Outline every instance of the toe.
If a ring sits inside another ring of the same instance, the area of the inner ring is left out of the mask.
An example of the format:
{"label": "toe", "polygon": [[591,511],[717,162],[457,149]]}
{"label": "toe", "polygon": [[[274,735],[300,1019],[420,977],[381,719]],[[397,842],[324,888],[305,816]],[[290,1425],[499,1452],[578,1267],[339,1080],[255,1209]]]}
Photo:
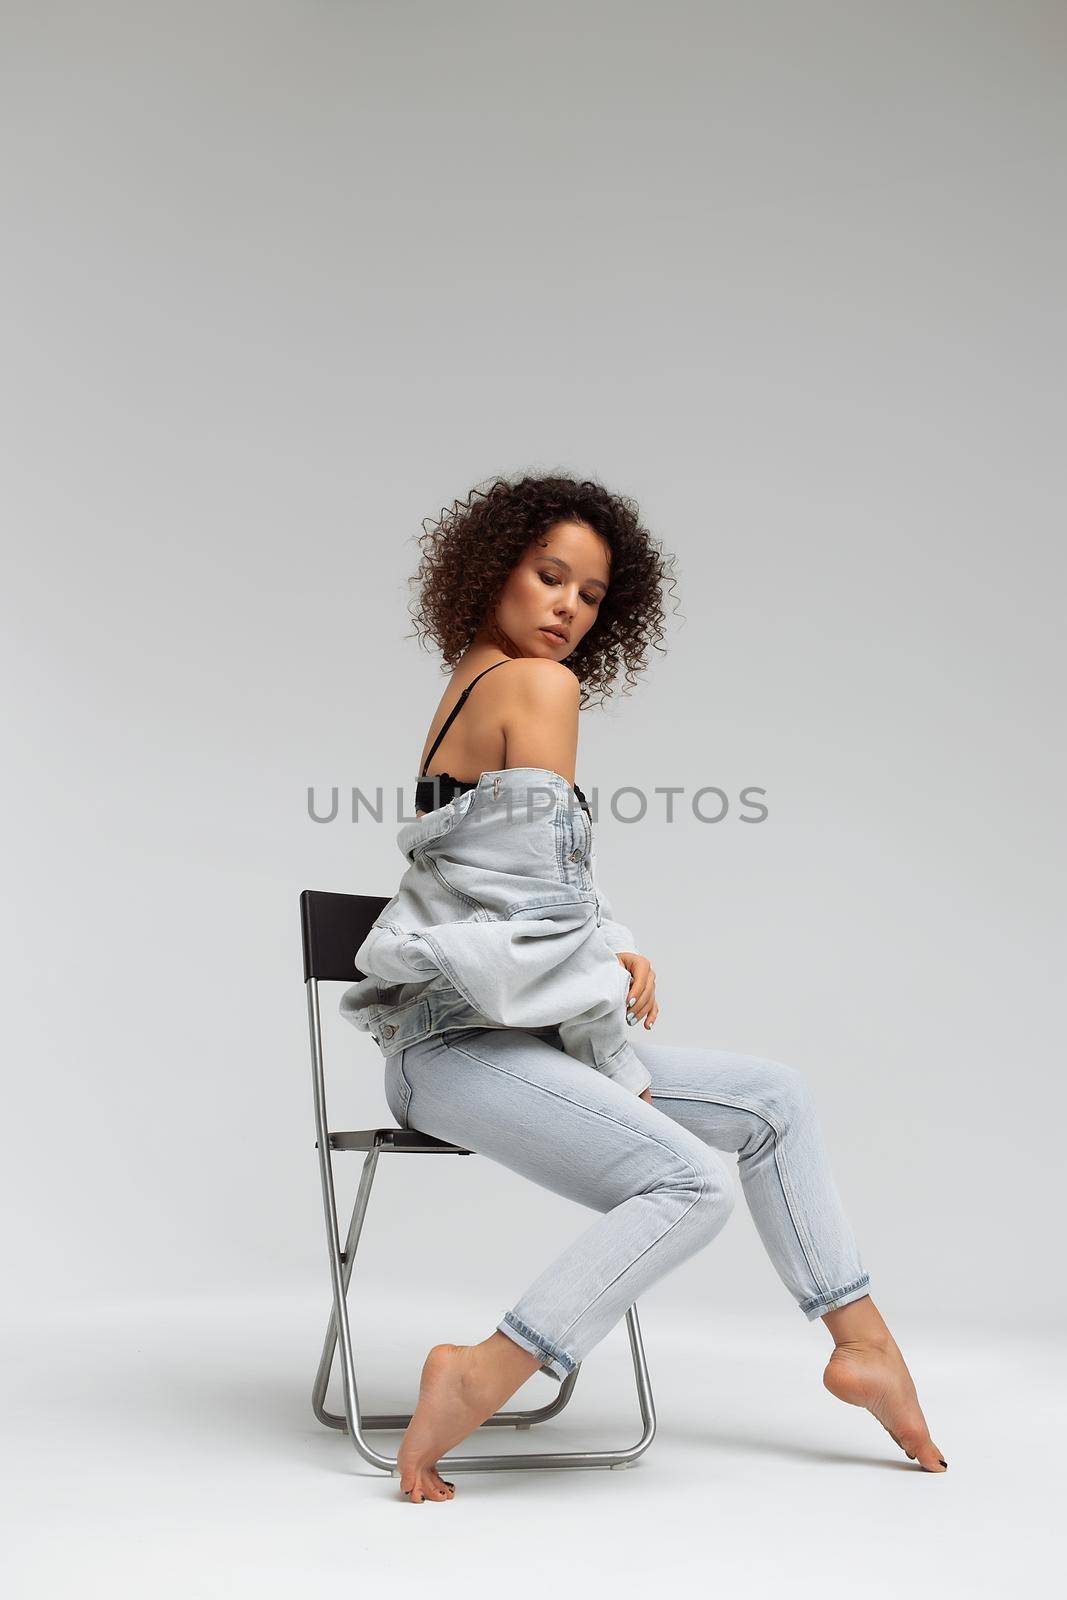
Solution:
{"label": "toe", "polygon": [[453,1490],[449,1489],[435,1471],[423,1471],[419,1476],[418,1492],[423,1500],[444,1501],[451,1499]]}
{"label": "toe", "polygon": [[941,1452],[927,1434],[910,1436],[906,1432],[902,1436],[902,1445],[910,1459],[914,1460],[924,1470],[935,1472],[942,1472],[946,1469],[942,1462]]}
{"label": "toe", "polygon": [[425,1497],[423,1478],[417,1470],[403,1475],[401,1481],[401,1487],[402,1495],[411,1503],[420,1503]]}

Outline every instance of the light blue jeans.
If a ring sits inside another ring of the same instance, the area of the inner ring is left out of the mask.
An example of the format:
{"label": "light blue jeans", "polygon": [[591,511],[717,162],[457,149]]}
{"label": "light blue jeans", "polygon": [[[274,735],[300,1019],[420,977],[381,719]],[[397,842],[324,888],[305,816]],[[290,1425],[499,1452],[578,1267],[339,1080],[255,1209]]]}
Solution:
{"label": "light blue jeans", "polygon": [[721,1152],[736,1153],[741,1185],[764,1246],[779,1276],[809,1322],[866,1294],[870,1283],[833,1179],[810,1087],[799,1069],[726,1050],[635,1041],[634,1048],[652,1076],[652,1105],[563,1051],[555,1029],[536,1033],[506,1028],[463,1028],[432,1035],[385,1058],[386,1099],[397,1122],[484,1155],[542,1186],[602,1214],[552,1261],[496,1326],[542,1362],[541,1370],[559,1379],[568,1376],[648,1287],[716,1237],[732,1211],[736,1191]]}

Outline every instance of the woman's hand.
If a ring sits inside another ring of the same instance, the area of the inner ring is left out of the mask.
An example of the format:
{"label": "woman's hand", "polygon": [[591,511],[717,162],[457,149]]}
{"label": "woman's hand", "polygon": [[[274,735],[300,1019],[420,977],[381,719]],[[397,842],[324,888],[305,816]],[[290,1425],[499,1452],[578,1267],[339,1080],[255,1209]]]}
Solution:
{"label": "woman's hand", "polygon": [[658,1006],[655,995],[655,973],[646,957],[634,952],[617,952],[617,959],[632,976],[627,1002],[627,1021],[643,1021],[646,1031],[652,1027],[658,1015]]}

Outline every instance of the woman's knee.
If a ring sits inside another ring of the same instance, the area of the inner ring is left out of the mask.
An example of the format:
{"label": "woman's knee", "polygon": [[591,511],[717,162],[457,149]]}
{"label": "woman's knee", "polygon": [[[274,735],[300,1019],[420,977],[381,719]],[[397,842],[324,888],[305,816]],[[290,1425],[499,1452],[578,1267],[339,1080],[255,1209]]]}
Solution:
{"label": "woman's knee", "polygon": [[809,1081],[802,1071],[778,1062],[758,1059],[750,1070],[745,1109],[748,1115],[749,1131],[738,1152],[741,1159],[753,1160],[770,1150],[790,1129],[814,1114],[814,1103]]}
{"label": "woman's knee", "polygon": [[695,1157],[685,1184],[695,1195],[692,1211],[695,1219],[709,1236],[716,1234],[731,1216],[736,1200],[736,1192],[730,1172],[724,1160],[712,1148],[706,1148],[699,1157]]}
{"label": "woman's knee", "polygon": [[762,1108],[778,1129],[783,1129],[800,1118],[810,1114],[814,1105],[812,1088],[808,1076],[800,1069],[775,1061],[761,1061],[760,1097]]}

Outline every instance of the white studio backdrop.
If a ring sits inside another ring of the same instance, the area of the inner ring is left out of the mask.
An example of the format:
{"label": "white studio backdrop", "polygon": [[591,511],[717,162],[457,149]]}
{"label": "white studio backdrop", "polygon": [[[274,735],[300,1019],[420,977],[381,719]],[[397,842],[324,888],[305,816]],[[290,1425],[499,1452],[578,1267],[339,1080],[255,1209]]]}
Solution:
{"label": "white studio backdrop", "polygon": [[[562,468],[631,495],[678,564],[678,611],[636,692],[582,716],[579,780],[596,797],[603,884],[659,973],[659,1041],[721,1045],[786,1060],[809,1074],[876,1300],[887,1314],[996,1327],[1060,1323],[1058,1137],[1062,1119],[1063,844],[1061,439],[1064,348],[1063,43],[1051,5],[580,4],[121,5],[4,5],[4,674],[9,689],[6,1256],[15,1315],[55,1303],[284,1286],[328,1298],[296,906],[303,887],[391,895],[403,864],[395,845],[397,789],[407,803],[443,675],[412,637],[406,604],[421,520],[498,473]],[[487,1162],[383,1159],[359,1268],[384,1293],[400,1261],[431,1298],[460,1292],[470,1325],[427,1325],[430,1339],[481,1336],[589,1215]],[[741,1205],[723,1236],[655,1292],[695,1316],[753,1309],[798,1319]],[[335,1126],[388,1124],[378,1051],[337,1018],[332,990],[324,995]],[[732,802],[721,823],[700,822],[688,805],[709,784]],[[345,815],[351,788],[385,797],[383,824]],[[341,815],[315,823],[306,799],[336,787]],[[766,822],[741,822],[744,787],[763,788]],[[656,786],[684,791],[671,824]]]}

